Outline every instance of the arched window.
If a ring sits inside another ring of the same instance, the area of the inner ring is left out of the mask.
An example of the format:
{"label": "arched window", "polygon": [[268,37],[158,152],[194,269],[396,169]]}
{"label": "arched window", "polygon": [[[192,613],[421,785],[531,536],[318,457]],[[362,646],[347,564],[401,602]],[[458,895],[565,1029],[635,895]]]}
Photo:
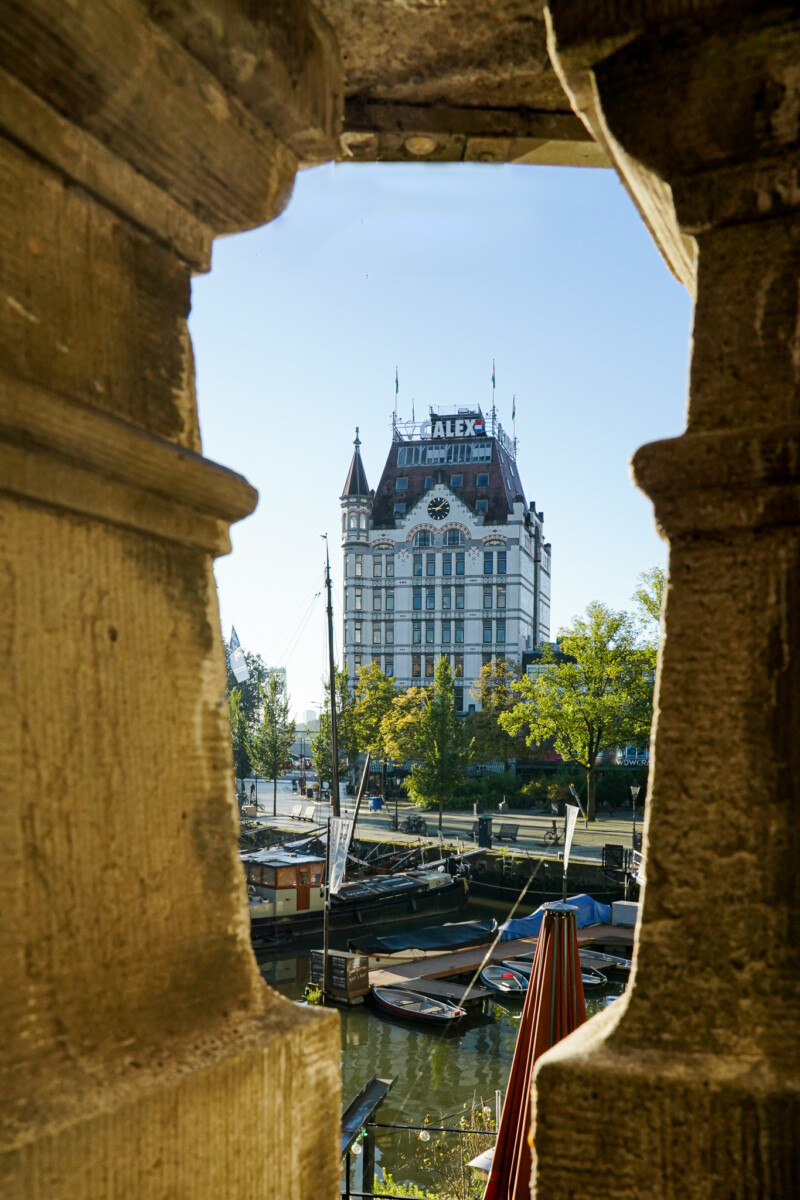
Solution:
{"label": "arched window", "polygon": [[367,519],[365,514],[361,514],[359,519],[360,523],[360,530],[366,530],[367,526]]}
{"label": "arched window", "polygon": [[421,531],[414,536],[413,542],[414,546],[427,547],[434,545],[434,539],[429,531]]}
{"label": "arched window", "polygon": [[357,529],[358,525],[357,515],[351,512],[349,519],[349,529],[353,530]]}
{"label": "arched window", "polygon": [[448,546],[460,546],[464,544],[464,535],[458,530],[449,530],[445,536],[444,544]]}

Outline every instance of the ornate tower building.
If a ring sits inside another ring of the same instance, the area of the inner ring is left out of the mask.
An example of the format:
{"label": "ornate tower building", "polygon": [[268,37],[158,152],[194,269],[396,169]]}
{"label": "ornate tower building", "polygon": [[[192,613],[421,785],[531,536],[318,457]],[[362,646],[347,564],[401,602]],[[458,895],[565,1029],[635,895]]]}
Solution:
{"label": "ornate tower building", "polygon": [[373,660],[402,687],[432,682],[437,657],[448,654],[457,680],[456,699],[461,712],[473,703],[469,687],[484,664],[501,657],[520,664],[524,652],[549,639],[551,545],[544,540],[543,514],[526,501],[516,462],[516,446],[493,415],[487,423],[479,408],[437,413],[432,409],[428,420],[395,424],[393,438],[377,491],[369,492],[356,430],[354,454],[341,499],[344,560],[344,658],[353,681],[361,667]]}

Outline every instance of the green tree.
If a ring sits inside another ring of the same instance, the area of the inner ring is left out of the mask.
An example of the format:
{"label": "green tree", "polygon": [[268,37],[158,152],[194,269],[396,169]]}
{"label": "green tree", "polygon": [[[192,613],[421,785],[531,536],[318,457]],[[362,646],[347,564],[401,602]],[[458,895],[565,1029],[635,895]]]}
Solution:
{"label": "green tree", "polygon": [[[344,667],[341,671],[336,669],[336,700],[338,755],[340,775],[355,758],[359,752],[358,735],[354,717],[355,700],[350,685],[348,669]],[[330,686],[325,683],[323,709],[320,715],[318,732],[310,735],[312,761],[320,779],[332,780],[332,752],[330,702]]]}
{"label": "green tree", "polygon": [[529,746],[551,738],[555,749],[565,761],[575,763],[586,771],[587,813],[590,820],[595,820],[595,783],[596,761],[602,750],[619,745],[644,743],[648,737],[652,714],[652,680],[651,657],[640,643],[634,618],[629,613],[614,611],[596,601],[588,606],[585,618],[576,618],[572,627],[559,632],[559,649],[576,661],[556,662],[552,651],[545,651],[543,662],[552,666],[535,681],[525,677],[513,686],[519,700],[511,712],[500,715],[500,723],[512,735],[526,728]]}
{"label": "green tree", "polygon": [[240,780],[240,790],[244,789],[244,778],[250,773],[250,763],[247,742],[249,731],[243,709],[241,693],[238,686],[234,686],[228,696],[228,711],[233,762],[235,776]]}
{"label": "green tree", "polygon": [[388,757],[400,761],[414,760],[419,757],[421,750],[420,733],[422,708],[427,694],[426,689],[415,685],[396,695],[390,708],[383,718],[381,724],[381,734],[385,751]]}
{"label": "green tree", "polygon": [[440,657],[436,663],[433,686],[428,689],[410,689],[422,693],[420,705],[416,707],[417,695],[413,696],[409,704],[400,706],[405,718],[401,742],[396,747],[416,751],[409,755],[417,760],[404,784],[415,803],[422,805],[438,803],[438,825],[441,832],[443,810],[446,804],[451,803],[464,783],[469,749],[466,743],[464,727],[458,717],[455,704],[454,682],[448,657]]}
{"label": "green tree", "polygon": [[228,662],[226,645],[225,649],[227,673],[226,689],[229,695],[234,689],[238,689],[241,697],[242,709],[248,728],[252,734],[259,724],[261,699],[260,688],[266,685],[269,675],[269,670],[260,655],[243,650],[244,656],[250,672],[250,678],[242,683],[237,682]]}
{"label": "green tree", "polygon": [[650,657],[651,671],[655,672],[659,644],[661,637],[661,623],[663,611],[666,576],[663,569],[655,567],[639,575],[638,580],[640,585],[633,594],[633,599],[637,606],[640,625],[643,637],[643,644]]}
{"label": "green tree", "polygon": [[290,755],[295,733],[295,724],[289,715],[289,700],[276,676],[271,674],[265,688],[259,684],[262,706],[261,721],[256,731],[248,740],[249,757],[254,771],[273,781],[273,816],[277,816],[277,781]]}
{"label": "green tree", "polygon": [[381,762],[381,795],[386,796],[386,760],[388,756],[383,726],[384,717],[391,711],[396,695],[395,683],[383,673],[377,663],[370,663],[358,672],[352,714],[352,721],[358,747],[363,752],[369,752],[373,758]]}
{"label": "green tree", "polygon": [[641,618],[646,625],[660,627],[666,581],[666,574],[662,568],[655,567],[641,573],[637,578],[640,585],[633,594],[633,598],[639,608]]}
{"label": "green tree", "polygon": [[510,759],[517,756],[520,748],[525,745],[522,731],[512,736],[499,722],[500,715],[511,711],[518,700],[512,686],[519,680],[519,670],[505,659],[496,659],[482,667],[480,673],[473,682],[469,691],[481,708],[469,717],[467,724],[468,731],[473,740],[473,757],[477,762],[502,761],[507,772]]}

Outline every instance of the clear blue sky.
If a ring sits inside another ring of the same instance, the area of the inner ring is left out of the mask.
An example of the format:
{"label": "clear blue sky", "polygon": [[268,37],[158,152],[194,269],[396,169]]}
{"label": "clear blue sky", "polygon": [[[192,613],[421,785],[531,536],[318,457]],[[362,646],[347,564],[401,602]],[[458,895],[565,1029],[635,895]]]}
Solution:
{"label": "clear blue sky", "polygon": [[644,442],[680,434],[685,422],[691,311],[689,296],[670,274],[614,172],[527,166],[328,165],[299,174],[292,200],[281,217],[258,231],[216,241],[211,274],[194,280],[191,319],[204,454],[243,473],[260,491],[257,513],[233,529],[233,553],[215,564],[225,636],[234,622],[244,647],[260,653],[270,665],[286,665],[293,708],[300,713],[319,704],[325,656],[323,586],[324,531],[330,534],[337,644],[340,632],[341,567],[339,501],[358,424],[369,484],[376,487],[390,445],[395,369],[400,370],[399,414],[421,416],[430,404],[491,406],[491,359],[495,359],[499,418],[510,429],[512,394],[516,394],[518,458],[527,498],[545,512],[545,532],[553,547],[553,634],[593,599],[628,608],[639,572],[666,560],[648,501],[632,486],[628,464],[633,451]]}

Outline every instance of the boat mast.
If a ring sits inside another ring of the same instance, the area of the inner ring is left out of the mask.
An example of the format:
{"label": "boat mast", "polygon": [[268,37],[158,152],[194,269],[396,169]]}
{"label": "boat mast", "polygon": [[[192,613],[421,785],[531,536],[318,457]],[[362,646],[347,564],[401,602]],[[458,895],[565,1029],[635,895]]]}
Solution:
{"label": "boat mast", "polygon": [[336,707],[337,695],[333,640],[333,617],[330,567],[328,541],[326,533],[326,574],[329,659],[329,673],[331,728],[331,750],[332,754],[331,775],[331,791],[332,817],[340,817],[338,755],[338,736]]}

